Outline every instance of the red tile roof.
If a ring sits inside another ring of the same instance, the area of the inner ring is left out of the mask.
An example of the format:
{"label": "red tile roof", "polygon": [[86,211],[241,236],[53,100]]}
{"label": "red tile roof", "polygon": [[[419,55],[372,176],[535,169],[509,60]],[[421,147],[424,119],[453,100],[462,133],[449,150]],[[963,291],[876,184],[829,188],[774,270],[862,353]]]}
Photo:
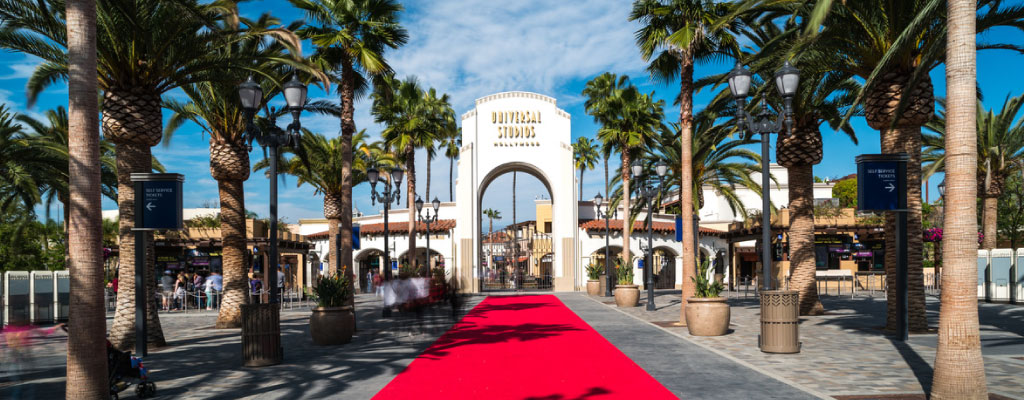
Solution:
{"label": "red tile roof", "polygon": [[[655,221],[653,224],[653,231],[661,233],[675,233],[675,222],[669,222]],[[603,219],[597,219],[580,223],[580,227],[585,230],[596,230],[603,231],[605,228],[605,223]],[[613,231],[621,231],[623,227],[623,221],[619,219],[617,220],[609,220],[609,229]],[[633,232],[642,231],[646,231],[646,225],[644,221],[634,221],[633,228]],[[699,227],[700,234],[715,235],[724,233],[720,231],[703,227]]]}
{"label": "red tile roof", "polygon": [[[436,221],[430,225],[431,232],[436,233],[445,232],[455,227],[456,223],[454,219],[444,219]],[[376,234],[383,233],[384,223],[377,223],[375,224],[365,224],[360,226],[360,234]],[[389,222],[389,233],[400,234],[408,234],[408,222]],[[329,237],[329,231],[324,231],[304,236],[312,240],[323,239]],[[426,232],[426,223],[416,222],[416,230],[421,233]]]}

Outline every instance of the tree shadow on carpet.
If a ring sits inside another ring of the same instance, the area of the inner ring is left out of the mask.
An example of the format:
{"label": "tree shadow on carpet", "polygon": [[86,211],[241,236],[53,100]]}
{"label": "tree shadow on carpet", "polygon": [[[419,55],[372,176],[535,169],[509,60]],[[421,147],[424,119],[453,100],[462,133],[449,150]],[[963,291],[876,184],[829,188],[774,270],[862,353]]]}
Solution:
{"label": "tree shadow on carpet", "polygon": [[436,359],[448,355],[450,349],[462,346],[494,344],[508,342],[515,340],[522,342],[549,338],[563,334],[570,331],[581,331],[577,326],[566,324],[546,324],[530,323],[511,325],[478,325],[464,320],[462,324],[446,333],[429,348],[420,355],[425,358]]}
{"label": "tree shadow on carpet", "polygon": [[579,396],[573,397],[570,398],[563,394],[554,394],[543,396],[533,396],[525,398],[524,400],[585,400],[595,396],[600,396],[612,394],[609,390],[601,387],[592,387],[585,393]]}

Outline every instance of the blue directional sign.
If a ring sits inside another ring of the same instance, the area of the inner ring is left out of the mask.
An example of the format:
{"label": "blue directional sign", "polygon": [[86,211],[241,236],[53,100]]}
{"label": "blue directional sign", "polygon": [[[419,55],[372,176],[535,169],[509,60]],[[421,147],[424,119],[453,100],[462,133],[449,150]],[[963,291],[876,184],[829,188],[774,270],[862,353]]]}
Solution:
{"label": "blue directional sign", "polygon": [[360,235],[360,225],[356,225],[352,227],[352,250],[361,250]]}
{"label": "blue directional sign", "polygon": [[179,174],[132,174],[132,179],[135,183],[136,193],[136,212],[141,214],[141,221],[137,221],[135,229],[149,230],[164,229],[179,230],[183,228],[182,201],[182,188],[183,176]]}
{"label": "blue directional sign", "polygon": [[677,215],[675,218],[675,239],[678,243],[682,241],[682,219],[681,215]]}
{"label": "blue directional sign", "polygon": [[885,211],[898,210],[905,207],[900,200],[905,197],[906,183],[906,154],[872,154],[858,156],[856,160],[858,167],[858,209],[862,211]]}

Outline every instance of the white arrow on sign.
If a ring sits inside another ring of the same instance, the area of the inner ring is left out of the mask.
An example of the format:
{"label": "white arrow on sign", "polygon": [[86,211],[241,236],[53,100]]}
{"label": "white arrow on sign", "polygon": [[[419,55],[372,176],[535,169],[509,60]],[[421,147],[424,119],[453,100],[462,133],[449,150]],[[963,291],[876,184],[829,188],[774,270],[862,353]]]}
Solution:
{"label": "white arrow on sign", "polygon": [[146,208],[148,211],[152,211],[155,206],[150,202],[151,203],[147,203]]}
{"label": "white arrow on sign", "polygon": [[885,187],[890,193],[894,191],[896,188],[894,184],[890,182],[888,186]]}

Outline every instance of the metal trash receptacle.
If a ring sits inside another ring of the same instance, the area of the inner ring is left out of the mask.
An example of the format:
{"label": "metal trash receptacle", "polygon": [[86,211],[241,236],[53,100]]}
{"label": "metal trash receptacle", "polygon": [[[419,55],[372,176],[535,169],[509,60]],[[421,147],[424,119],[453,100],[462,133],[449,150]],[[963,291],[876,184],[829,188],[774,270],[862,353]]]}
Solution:
{"label": "metal trash receptacle", "polygon": [[771,353],[796,353],[800,352],[799,331],[799,296],[797,291],[786,290],[761,291],[760,299],[761,309],[761,333],[759,337],[759,346],[762,352]]}
{"label": "metal trash receptacle", "polygon": [[259,367],[280,364],[283,359],[283,350],[281,346],[280,327],[280,315],[279,304],[260,303],[262,304],[241,304],[242,318],[242,342],[243,364],[247,367]]}

